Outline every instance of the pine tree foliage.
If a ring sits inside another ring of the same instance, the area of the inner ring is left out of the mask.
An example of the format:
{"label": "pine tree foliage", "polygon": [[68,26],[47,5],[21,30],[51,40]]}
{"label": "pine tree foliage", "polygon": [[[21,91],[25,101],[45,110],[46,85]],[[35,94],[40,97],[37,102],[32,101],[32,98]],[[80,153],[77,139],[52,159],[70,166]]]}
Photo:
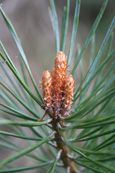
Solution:
{"label": "pine tree foliage", "polygon": [[[1,41],[0,44],[1,49],[0,56],[0,68],[3,70],[4,74],[0,74],[1,79],[0,86],[0,95],[1,99],[0,106],[1,113],[0,120],[0,125],[6,126],[8,130],[4,131],[0,129],[0,146],[13,151],[12,155],[0,161],[0,173],[17,172],[26,171],[35,169],[42,172],[75,172],[81,172],[86,173],[95,172],[102,173],[115,172],[115,145],[114,147],[115,139],[115,85],[114,87],[115,77],[114,70],[115,64],[114,60],[115,52],[115,48],[113,48],[113,36],[114,38],[113,30],[115,26],[115,16],[113,19],[109,27],[97,53],[95,55],[95,34],[98,26],[101,20],[108,2],[108,0],[104,0],[102,6],[84,43],[83,47],[75,47],[76,38],[79,20],[80,8],[81,0],[76,0],[76,3],[70,45],[68,52],[68,66],[74,58],[74,63],[71,74],[75,75],[78,66],[80,63],[81,81],[79,87],[74,89],[74,94],[72,106],[68,117],[62,117],[61,120],[64,124],[63,127],[53,122],[51,127],[52,118],[47,116],[41,122],[37,122],[42,116],[40,112],[41,107],[43,110],[43,101],[42,94],[33,77],[26,57],[16,32],[9,19],[1,7],[0,6],[0,11],[17,47],[18,51],[20,67],[22,72],[21,76],[19,72]],[[55,36],[56,46],[56,55],[59,51],[63,51],[65,50],[69,17],[70,0],[66,0],[66,5],[64,8],[63,14],[61,34],[59,32],[58,20],[54,0],[50,0],[50,4],[49,13]],[[83,78],[83,56],[89,44],[91,45],[90,62],[85,76]],[[30,166],[19,167],[12,162],[24,156],[29,161]],[[23,142],[24,140],[28,145],[27,149],[18,145],[11,140],[13,138],[19,139]],[[65,163],[64,159],[61,155],[64,149],[68,151],[67,157],[71,163],[71,167],[67,162]],[[36,92],[36,95],[31,89],[27,75],[24,71],[27,71]],[[63,146],[61,151],[57,146],[58,142],[55,137],[57,133]],[[8,70],[12,72],[15,78],[10,77]],[[76,49],[75,57],[73,57],[73,50]],[[26,127],[31,133],[29,134],[25,131]],[[7,76],[8,81],[4,80]],[[104,55],[103,61],[102,59],[102,55]],[[57,129],[54,128],[56,124]],[[6,68],[7,65],[8,71]]]}

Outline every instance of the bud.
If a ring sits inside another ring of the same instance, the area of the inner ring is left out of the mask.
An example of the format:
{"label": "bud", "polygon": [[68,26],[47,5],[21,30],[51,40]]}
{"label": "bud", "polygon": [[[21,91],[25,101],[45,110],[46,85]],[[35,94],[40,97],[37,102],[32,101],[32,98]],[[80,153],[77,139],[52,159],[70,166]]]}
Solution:
{"label": "bud", "polygon": [[53,73],[52,72],[53,76],[53,102],[56,115],[56,117],[59,112],[61,105],[63,94],[64,87],[64,83],[66,78],[66,71],[67,67],[66,66],[67,62],[67,58],[65,54],[63,52],[59,52],[56,57],[55,59],[55,63]]}
{"label": "bud", "polygon": [[70,107],[72,102],[73,94],[74,84],[74,80],[72,76],[73,75],[68,75],[65,81],[64,88],[64,94],[63,107],[62,105],[63,109],[63,110],[67,111]]}
{"label": "bud", "polygon": [[52,105],[52,78],[51,74],[48,70],[43,73],[42,82],[43,97],[43,98],[46,110],[47,109],[49,109]]}

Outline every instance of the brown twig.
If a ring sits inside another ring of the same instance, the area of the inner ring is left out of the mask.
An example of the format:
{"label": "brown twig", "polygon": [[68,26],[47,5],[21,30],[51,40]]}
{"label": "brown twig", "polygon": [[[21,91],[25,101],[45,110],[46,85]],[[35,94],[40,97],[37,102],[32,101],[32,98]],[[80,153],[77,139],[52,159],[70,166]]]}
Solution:
{"label": "brown twig", "polygon": [[51,123],[52,123],[52,128],[55,132],[56,130],[55,136],[55,140],[57,145],[57,149],[60,150],[61,148],[62,152],[60,158],[63,162],[65,168],[69,168],[68,167],[70,168],[70,173],[76,173],[77,172],[77,168],[76,168],[74,163],[68,156],[70,153],[69,149],[65,144],[63,141],[63,140],[58,128],[58,122],[59,124],[58,120],[54,119],[53,120]]}
{"label": "brown twig", "polygon": [[45,112],[43,116],[37,121],[40,122],[41,122],[46,115],[48,113]]}

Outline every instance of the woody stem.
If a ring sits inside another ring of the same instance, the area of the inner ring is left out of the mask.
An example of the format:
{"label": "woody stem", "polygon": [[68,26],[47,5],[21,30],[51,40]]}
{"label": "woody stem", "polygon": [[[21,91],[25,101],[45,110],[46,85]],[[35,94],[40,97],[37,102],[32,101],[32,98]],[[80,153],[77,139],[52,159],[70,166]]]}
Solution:
{"label": "woody stem", "polygon": [[60,150],[61,148],[62,152],[60,157],[63,162],[65,168],[69,168],[68,167],[70,168],[70,173],[76,173],[77,169],[75,166],[73,161],[71,160],[70,159],[68,156],[70,153],[69,149],[65,144],[63,141],[63,140],[58,128],[58,122],[54,119],[52,122],[52,128],[55,132],[56,130],[55,136],[55,140],[57,144],[57,149]]}

